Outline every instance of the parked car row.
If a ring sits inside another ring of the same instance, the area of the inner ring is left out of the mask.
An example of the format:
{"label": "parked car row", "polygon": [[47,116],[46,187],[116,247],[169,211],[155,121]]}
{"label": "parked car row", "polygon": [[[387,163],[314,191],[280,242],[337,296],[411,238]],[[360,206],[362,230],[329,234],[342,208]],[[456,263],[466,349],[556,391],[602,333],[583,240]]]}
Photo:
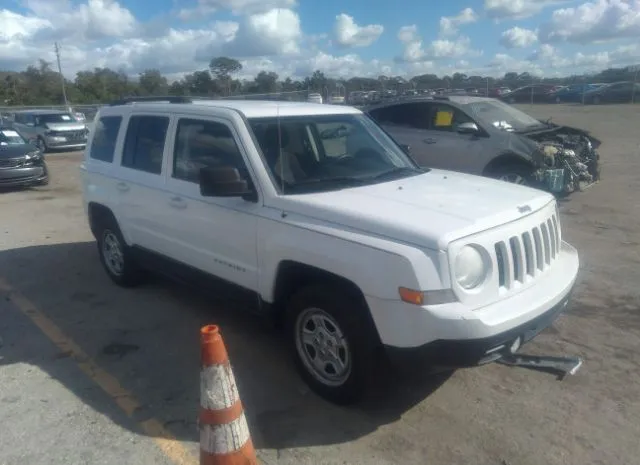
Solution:
{"label": "parked car row", "polygon": [[578,84],[566,86],[560,86],[541,84],[524,86],[509,92],[503,93],[498,97],[509,103],[560,103],[583,102],[587,104],[614,103],[625,103],[636,102],[640,100],[640,83],[635,83],[630,80],[606,84],[599,83],[591,84]]}
{"label": "parked car row", "polygon": [[48,170],[45,160],[45,153],[51,150],[80,150],[86,146],[89,132],[88,126],[83,115],[79,118],[75,113],[67,111],[42,109],[20,110],[9,114],[3,114],[0,123],[0,187],[23,187],[48,184],[49,178]]}

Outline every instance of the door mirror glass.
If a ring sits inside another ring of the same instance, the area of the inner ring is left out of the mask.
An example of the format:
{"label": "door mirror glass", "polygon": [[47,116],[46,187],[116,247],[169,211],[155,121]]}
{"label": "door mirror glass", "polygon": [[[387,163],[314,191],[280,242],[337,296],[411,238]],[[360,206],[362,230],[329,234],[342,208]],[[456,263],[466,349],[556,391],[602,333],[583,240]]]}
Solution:
{"label": "door mirror glass", "polygon": [[240,173],[237,168],[230,166],[221,166],[219,167],[205,167],[200,169],[200,178],[199,183],[201,195],[207,197],[245,197],[253,195],[253,190],[250,188],[249,183]]}
{"label": "door mirror glass", "polygon": [[461,134],[475,134],[479,132],[479,129],[476,123],[470,122],[464,122],[466,123],[462,123],[457,126],[457,132]]}

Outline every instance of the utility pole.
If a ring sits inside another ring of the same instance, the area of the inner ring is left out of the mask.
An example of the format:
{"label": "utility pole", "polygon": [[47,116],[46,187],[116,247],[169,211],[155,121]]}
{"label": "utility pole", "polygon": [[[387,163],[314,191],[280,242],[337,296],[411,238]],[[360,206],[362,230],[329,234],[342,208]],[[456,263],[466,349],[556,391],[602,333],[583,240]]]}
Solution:
{"label": "utility pole", "polygon": [[54,43],[54,44],[57,61],[58,68],[61,80],[62,90],[65,107],[68,108],[68,104],[65,86],[65,80],[62,72],[60,56],[60,50],[57,42]]}

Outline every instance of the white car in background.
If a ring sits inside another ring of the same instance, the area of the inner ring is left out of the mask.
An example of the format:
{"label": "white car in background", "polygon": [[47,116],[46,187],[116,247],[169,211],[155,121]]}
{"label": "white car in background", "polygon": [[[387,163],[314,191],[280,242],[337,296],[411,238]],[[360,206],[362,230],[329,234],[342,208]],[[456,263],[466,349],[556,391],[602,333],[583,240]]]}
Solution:
{"label": "white car in background", "polygon": [[320,93],[310,93],[308,96],[307,101],[311,103],[318,103],[322,104],[323,103],[323,99]]}

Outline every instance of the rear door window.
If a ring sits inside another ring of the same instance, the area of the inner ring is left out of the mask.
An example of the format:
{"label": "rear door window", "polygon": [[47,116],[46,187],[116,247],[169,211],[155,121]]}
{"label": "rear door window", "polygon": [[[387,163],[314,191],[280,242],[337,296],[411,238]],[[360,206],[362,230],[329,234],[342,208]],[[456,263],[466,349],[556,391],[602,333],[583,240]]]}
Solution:
{"label": "rear door window", "polygon": [[371,110],[369,113],[372,118],[380,124],[390,124],[408,128],[421,129],[428,129],[428,107],[426,103],[422,102],[399,104]]}
{"label": "rear door window", "polygon": [[431,105],[431,119],[430,129],[438,131],[453,132],[457,132],[457,126],[463,123],[474,122],[473,119],[460,110],[447,104],[433,103]]}
{"label": "rear door window", "polygon": [[94,123],[94,134],[91,144],[89,156],[93,159],[109,163],[113,161],[116,143],[122,120],[122,116],[104,116]]}
{"label": "rear door window", "polygon": [[123,152],[122,166],[154,174],[160,175],[162,171],[163,158],[166,138],[169,124],[169,118],[164,116],[138,115],[130,116]]}

